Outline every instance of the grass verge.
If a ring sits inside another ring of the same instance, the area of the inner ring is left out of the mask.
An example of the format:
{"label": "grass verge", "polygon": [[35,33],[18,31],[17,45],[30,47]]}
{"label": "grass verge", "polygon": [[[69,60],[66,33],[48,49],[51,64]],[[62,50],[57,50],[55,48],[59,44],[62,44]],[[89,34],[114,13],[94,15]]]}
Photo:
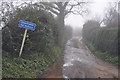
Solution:
{"label": "grass verge", "polygon": [[20,58],[14,58],[8,53],[3,51],[2,64],[2,74],[3,78],[35,78],[39,75],[43,73],[42,72],[46,70],[51,64],[53,64],[54,61],[58,58],[61,53],[61,49],[58,47],[54,47],[53,49],[53,53],[48,53],[47,57],[46,55],[43,55],[43,53],[36,53],[23,55],[26,57]]}
{"label": "grass verge", "polygon": [[114,64],[120,65],[120,60],[118,56],[113,56],[107,53],[108,52],[103,52],[96,49],[92,44],[88,44],[89,49],[95,53],[95,55],[105,60],[106,61],[110,62]]}

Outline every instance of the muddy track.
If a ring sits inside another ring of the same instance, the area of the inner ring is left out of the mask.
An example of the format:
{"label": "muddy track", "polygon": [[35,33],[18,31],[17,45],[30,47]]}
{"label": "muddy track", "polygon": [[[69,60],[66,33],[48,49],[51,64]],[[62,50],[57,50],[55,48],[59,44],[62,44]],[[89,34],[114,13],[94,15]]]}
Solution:
{"label": "muddy track", "polygon": [[75,37],[73,38],[67,42],[66,46],[65,47],[64,53],[54,64],[46,73],[47,74],[42,75],[42,78],[63,78],[61,77],[68,78],[118,78],[118,67],[114,65],[104,61],[95,56],[94,55],[85,45],[81,40],[81,38]]}
{"label": "muddy track", "polygon": [[70,39],[66,45],[66,47],[64,57],[63,73],[64,78],[65,77],[72,78],[118,78],[118,67],[104,61],[100,59],[93,55],[89,49],[82,43],[82,39],[78,38],[79,37],[75,37],[71,39],[71,41]]}
{"label": "muddy track", "polygon": [[44,78],[63,78],[62,72],[63,62],[64,64],[63,59],[63,54],[61,55],[60,56],[55,62],[47,71],[43,72],[44,73],[37,77]]}

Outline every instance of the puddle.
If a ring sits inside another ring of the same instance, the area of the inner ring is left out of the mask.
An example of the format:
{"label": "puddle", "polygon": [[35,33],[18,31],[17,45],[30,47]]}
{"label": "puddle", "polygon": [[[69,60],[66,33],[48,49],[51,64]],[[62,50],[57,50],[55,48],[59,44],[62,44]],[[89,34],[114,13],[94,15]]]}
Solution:
{"label": "puddle", "polygon": [[[77,38],[71,38],[73,39],[69,40],[65,47],[64,56],[63,72],[61,73],[63,73],[63,77],[68,79],[71,78],[98,78],[96,77],[100,76],[104,78],[112,78],[114,73],[115,76],[118,73],[116,72],[117,70],[114,66],[114,69],[112,69],[108,67],[110,66],[105,64],[107,63],[103,62],[95,57],[94,56],[88,48],[88,47],[83,45],[81,39],[83,38],[79,38],[75,37]],[[74,46],[76,45],[80,45],[78,44],[81,43],[80,46],[82,47],[77,48]],[[98,70],[99,66],[100,68],[102,71]],[[106,73],[105,72],[109,75],[102,75]],[[103,68],[100,67],[102,65]],[[103,69],[105,70],[103,71],[102,69]],[[109,71],[110,73],[107,72]],[[97,68],[96,66],[97,64]],[[74,44],[75,42],[75,45]],[[98,64],[99,62],[99,65]]]}
{"label": "puddle", "polygon": [[76,60],[80,62],[82,62],[82,59],[78,58]]}
{"label": "puddle", "polygon": [[68,63],[66,63],[62,66],[64,67],[68,66],[72,66],[74,65],[70,62]]}
{"label": "puddle", "polygon": [[63,74],[63,78],[68,78],[68,76],[64,75]]}

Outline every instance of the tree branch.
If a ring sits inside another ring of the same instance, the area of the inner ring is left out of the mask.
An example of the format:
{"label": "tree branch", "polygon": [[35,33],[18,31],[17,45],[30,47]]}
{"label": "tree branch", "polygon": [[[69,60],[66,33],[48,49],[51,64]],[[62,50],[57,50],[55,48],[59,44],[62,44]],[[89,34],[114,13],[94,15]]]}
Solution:
{"label": "tree branch", "polygon": [[55,3],[60,9],[62,6],[62,2],[55,2]]}
{"label": "tree branch", "polygon": [[65,2],[63,6],[63,7],[67,8],[65,7],[67,6],[69,2]]}
{"label": "tree branch", "polygon": [[50,11],[57,15],[60,14],[58,12],[52,9],[49,9]]}
{"label": "tree branch", "polygon": [[48,7],[54,8],[55,9],[59,11],[59,8],[56,7],[52,4],[44,2],[42,2],[42,4]]}

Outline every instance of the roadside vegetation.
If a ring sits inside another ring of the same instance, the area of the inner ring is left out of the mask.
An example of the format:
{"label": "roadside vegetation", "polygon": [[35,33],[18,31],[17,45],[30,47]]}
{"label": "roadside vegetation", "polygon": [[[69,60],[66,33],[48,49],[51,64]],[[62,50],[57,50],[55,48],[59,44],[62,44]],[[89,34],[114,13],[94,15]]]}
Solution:
{"label": "roadside vegetation", "polygon": [[118,51],[119,47],[118,42],[120,39],[118,38],[120,38],[118,34],[119,31],[118,26],[118,16],[120,16],[118,12],[114,9],[112,8],[109,13],[109,15],[108,14],[106,15],[110,17],[106,17],[104,20],[104,22],[105,26],[103,27],[100,26],[100,22],[96,20],[88,20],[83,26],[83,40],[90,49],[91,50],[94,52],[95,52],[96,55],[105,60],[111,62],[115,64],[119,64],[120,66],[120,61],[118,55]]}
{"label": "roadside vegetation", "polygon": [[[53,15],[41,5],[39,6],[34,4],[28,4],[28,5],[18,8],[14,11],[11,16],[9,14],[9,19],[6,23],[5,27],[2,28],[2,54],[3,52],[2,59],[2,74],[3,78],[34,78],[38,77],[52,65],[55,61],[62,53],[63,48],[60,46],[64,44],[71,35],[69,36],[66,34],[62,36],[64,40],[63,41],[65,42],[60,44],[60,41],[58,37],[61,37],[57,35],[61,34],[59,32],[59,28],[61,27],[57,22]],[[22,55],[20,58],[18,58],[21,45],[25,29],[20,27],[18,27],[19,20],[23,20],[35,23],[37,25],[35,30],[34,31],[28,30],[24,47]],[[70,31],[72,32],[72,28],[66,27],[65,28],[63,32],[63,33],[67,31],[68,32],[71,34],[69,31]]]}
{"label": "roadside vegetation", "polygon": [[120,65],[120,61],[118,56],[113,56],[106,52],[101,51],[95,48],[92,44],[89,44],[87,45],[90,50],[94,53],[95,53],[95,55],[104,60],[117,65]]}
{"label": "roadside vegetation", "polygon": [[7,52],[3,52],[3,66],[2,64],[3,68],[3,74],[2,72],[3,78],[34,78],[39,77],[42,73],[42,72],[47,70],[54,62],[60,55],[61,53],[61,51],[59,47],[57,48],[56,46],[53,50],[53,52],[48,54],[49,55],[45,55],[42,53],[34,53],[27,55],[23,55],[23,57],[21,58],[14,57],[14,58]]}

